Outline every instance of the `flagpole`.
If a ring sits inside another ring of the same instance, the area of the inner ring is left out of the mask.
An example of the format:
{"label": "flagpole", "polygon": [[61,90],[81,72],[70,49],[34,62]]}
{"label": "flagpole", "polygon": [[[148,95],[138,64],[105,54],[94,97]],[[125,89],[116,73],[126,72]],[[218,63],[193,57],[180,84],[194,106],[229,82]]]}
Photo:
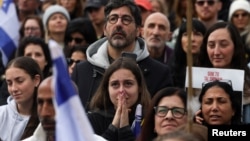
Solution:
{"label": "flagpole", "polygon": [[187,26],[188,42],[187,62],[188,74],[188,94],[187,107],[188,113],[187,111],[188,117],[188,124],[187,129],[188,127],[188,132],[190,132],[192,131],[193,117],[191,105],[190,101],[191,103],[193,95],[192,80],[192,71],[193,59],[191,51],[192,45],[191,41],[192,27],[192,12],[193,6],[192,1],[194,0],[188,0],[187,3],[187,12],[186,10]]}

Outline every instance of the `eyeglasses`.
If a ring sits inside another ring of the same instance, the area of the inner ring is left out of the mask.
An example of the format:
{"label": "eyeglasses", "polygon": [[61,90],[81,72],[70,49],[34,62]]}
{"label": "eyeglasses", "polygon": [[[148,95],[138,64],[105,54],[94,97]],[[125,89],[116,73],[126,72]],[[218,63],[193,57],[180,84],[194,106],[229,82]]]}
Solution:
{"label": "eyeglasses", "polygon": [[235,18],[239,18],[241,16],[242,17],[246,17],[250,15],[249,13],[245,12],[243,13],[237,14],[233,14],[234,19]]}
{"label": "eyeglasses", "polygon": [[217,80],[204,82],[202,84],[202,88],[206,86],[206,85],[217,81],[223,83],[225,83],[231,86],[232,88],[232,81],[231,80],[223,79],[221,80]]}
{"label": "eyeglasses", "polygon": [[75,43],[80,44],[86,39],[76,37],[76,38],[69,37],[68,42],[72,42],[74,39]]}
{"label": "eyeglasses", "polygon": [[121,18],[121,20],[124,25],[129,25],[132,21],[133,23],[133,18],[127,15],[126,15],[119,17],[118,15],[109,15],[111,16],[107,17],[107,21],[112,24],[118,23],[117,22],[119,18]]}
{"label": "eyeglasses", "polygon": [[209,0],[207,1],[196,1],[196,4],[200,6],[203,6],[206,2],[209,6],[213,6],[215,3],[215,1],[213,0]]}
{"label": "eyeglasses", "polygon": [[33,31],[39,29],[39,27],[25,27],[24,30],[26,31],[30,30]]}
{"label": "eyeglasses", "polygon": [[177,118],[181,118],[186,114],[186,110],[183,108],[178,107],[170,108],[169,108],[165,106],[156,106],[154,107],[155,113],[156,115],[160,117],[165,117],[167,115],[168,111],[172,111],[171,112],[173,116],[173,117]]}
{"label": "eyeglasses", "polygon": [[74,63],[76,63],[76,64],[80,62],[82,60],[76,60],[69,58],[67,58],[67,62],[68,66],[70,66]]}

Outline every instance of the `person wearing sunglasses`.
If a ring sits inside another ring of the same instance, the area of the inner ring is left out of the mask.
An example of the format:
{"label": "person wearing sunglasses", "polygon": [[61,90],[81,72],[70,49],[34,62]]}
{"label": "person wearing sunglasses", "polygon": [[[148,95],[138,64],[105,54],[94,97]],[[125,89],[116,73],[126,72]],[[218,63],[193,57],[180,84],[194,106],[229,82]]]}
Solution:
{"label": "person wearing sunglasses", "polygon": [[138,141],[151,141],[158,136],[163,135],[167,133],[169,133],[175,130],[183,125],[187,123],[187,94],[183,89],[175,87],[168,87],[160,90],[155,94],[151,102],[143,122],[142,127],[141,133],[139,137]]}
{"label": "person wearing sunglasses", "polygon": [[70,75],[72,74],[73,70],[76,65],[77,64],[82,61],[86,60],[86,51],[87,47],[81,46],[75,46],[71,49],[70,53],[70,57],[67,58],[68,70]]}
{"label": "person wearing sunglasses", "polygon": [[196,114],[195,118],[195,122],[206,125],[235,125],[242,124],[241,119],[241,105],[239,99],[233,89],[231,80],[217,80],[209,82],[203,83],[201,92],[199,96],[199,101],[201,105],[200,109]]}
{"label": "person wearing sunglasses", "polygon": [[[236,0],[232,2],[229,10],[228,21],[230,22],[236,27],[240,34],[243,42],[245,45],[246,52],[246,56],[248,60],[249,63],[250,59],[250,2],[246,0]],[[249,38],[249,40],[246,39]]]}
{"label": "person wearing sunglasses", "polygon": [[219,11],[221,10],[222,6],[222,2],[219,0],[196,0],[195,3],[195,10],[197,14],[197,18],[204,24],[207,29],[213,25],[214,24],[220,21],[218,18]]}
{"label": "person wearing sunglasses", "polygon": [[76,18],[69,22],[69,24],[66,29],[65,40],[64,38],[65,43],[66,47],[65,45],[64,52],[66,57],[70,57],[70,50],[75,46],[88,46],[97,40],[97,38],[95,30],[89,19],[85,18]]}
{"label": "person wearing sunglasses", "polygon": [[67,57],[71,57],[69,56],[70,51],[73,46],[87,46],[91,44],[97,40],[96,33],[94,28],[89,19],[85,18],[77,18],[70,21],[69,24],[66,29],[64,41],[66,46],[65,45],[64,52],[66,56]]}

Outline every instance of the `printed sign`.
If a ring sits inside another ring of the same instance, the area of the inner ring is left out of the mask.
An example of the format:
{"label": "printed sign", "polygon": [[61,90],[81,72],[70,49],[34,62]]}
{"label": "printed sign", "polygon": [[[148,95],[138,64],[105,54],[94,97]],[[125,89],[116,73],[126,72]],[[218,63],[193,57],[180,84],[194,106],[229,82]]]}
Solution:
{"label": "printed sign", "polygon": [[[192,67],[192,82],[193,88],[202,88],[202,83],[210,81],[226,79],[224,80],[231,80],[232,82],[233,89],[236,91],[243,91],[244,83],[244,70],[230,69],[224,69],[212,68],[196,67]],[[185,73],[187,74],[186,77],[185,86],[188,87],[188,72]],[[187,69],[186,69],[187,71],[189,70]]]}
{"label": "printed sign", "polygon": [[[194,88],[193,96],[188,102],[188,104],[191,108],[193,115],[200,108],[200,104],[198,100],[200,92],[203,83],[206,82],[217,80],[231,80],[233,89],[238,96],[237,98],[241,104],[242,105],[243,92],[244,84],[244,70],[230,69],[224,69],[212,68],[196,67],[192,67],[192,88]],[[185,87],[188,88],[188,69],[186,69],[186,76]],[[242,112],[242,108],[241,106],[241,110]]]}

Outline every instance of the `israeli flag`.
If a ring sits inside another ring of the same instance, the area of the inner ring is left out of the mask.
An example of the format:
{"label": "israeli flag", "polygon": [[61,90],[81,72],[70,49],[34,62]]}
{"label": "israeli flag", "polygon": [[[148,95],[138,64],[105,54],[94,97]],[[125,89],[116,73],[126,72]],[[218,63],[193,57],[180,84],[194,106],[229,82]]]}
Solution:
{"label": "israeli flag", "polygon": [[14,3],[13,0],[0,0],[0,18],[1,16],[0,23],[0,49],[2,56],[2,62],[5,67],[6,65],[10,59],[11,56],[15,51],[18,45],[19,35],[19,30],[20,26],[16,12],[16,8]]}
{"label": "israeli flag", "polygon": [[78,95],[74,87],[71,82],[69,74],[67,70],[66,63],[62,49],[62,47],[54,41],[50,40],[49,42],[49,46],[53,63],[53,76],[52,83],[54,90],[55,95],[56,119],[56,141],[94,141],[94,133],[92,128],[81,103]]}
{"label": "israeli flag", "polygon": [[134,134],[136,137],[136,139],[139,135],[141,131],[142,116],[142,105],[140,104],[138,104],[136,108],[135,114],[135,118],[132,124],[131,129]]}

